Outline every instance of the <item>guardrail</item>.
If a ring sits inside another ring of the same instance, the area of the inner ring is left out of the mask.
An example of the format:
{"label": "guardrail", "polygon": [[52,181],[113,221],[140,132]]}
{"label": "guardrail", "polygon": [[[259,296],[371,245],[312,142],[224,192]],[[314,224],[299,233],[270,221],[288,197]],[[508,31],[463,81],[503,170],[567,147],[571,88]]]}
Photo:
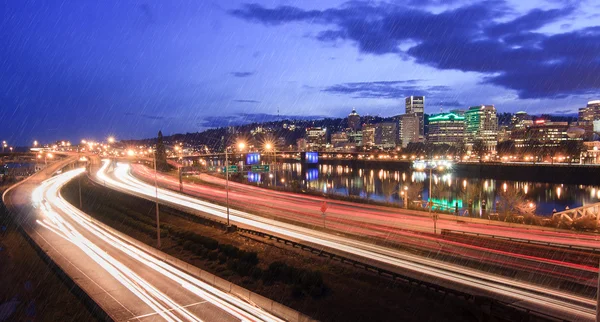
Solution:
{"label": "guardrail", "polygon": [[527,239],[517,238],[501,236],[489,234],[477,233],[468,232],[456,230],[442,229],[441,232],[442,235],[450,233],[480,237],[482,237],[494,239],[511,241],[530,244],[534,244],[548,246],[570,249],[591,251],[596,252],[600,252],[600,248],[587,247],[562,244],[552,243],[548,242],[538,241]]}
{"label": "guardrail", "polygon": [[[473,295],[469,293],[458,291],[442,286],[417,279],[372,265],[327,251],[322,248],[317,248],[271,234],[244,228],[238,228],[237,231],[251,235],[265,238],[315,254],[319,256],[325,257],[374,273],[380,276],[389,278],[395,281],[402,281],[410,284],[419,286],[448,295],[455,296],[463,299],[481,304],[482,300],[488,304],[490,309],[490,314],[494,314],[493,308],[499,308],[494,303],[499,304],[505,308],[510,308],[528,314],[533,314],[554,321],[564,321],[564,320],[556,318],[544,312],[533,310],[516,305],[516,304]],[[504,313],[496,316],[505,318]]]}

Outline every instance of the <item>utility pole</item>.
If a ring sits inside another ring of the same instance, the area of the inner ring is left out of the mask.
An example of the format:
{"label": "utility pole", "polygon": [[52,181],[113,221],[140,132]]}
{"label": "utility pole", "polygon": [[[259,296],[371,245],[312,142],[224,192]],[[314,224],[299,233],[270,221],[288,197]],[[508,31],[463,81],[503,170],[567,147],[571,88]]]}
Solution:
{"label": "utility pole", "polygon": [[161,247],[160,230],[159,209],[158,193],[157,178],[157,161],[156,157],[157,149],[155,149],[154,154],[154,176],[155,190],[156,214],[157,234],[157,246],[159,250]]}
{"label": "utility pole", "polygon": [[79,198],[80,210],[84,210],[82,208],[82,199],[81,182],[81,175],[82,177],[81,173],[78,179],[79,191]]}
{"label": "utility pole", "polygon": [[274,168],[273,170],[274,174],[274,178],[275,188],[277,187],[277,177],[276,156],[276,146],[277,145],[273,144],[274,158],[273,164]]}
{"label": "utility pole", "polygon": [[597,300],[596,307],[596,322],[600,322],[600,259],[599,261],[599,270],[597,287],[597,291],[596,300]]}
{"label": "utility pole", "polygon": [[428,199],[429,212],[431,215],[432,209],[432,178],[433,180],[432,173],[432,167],[430,167],[430,172],[429,189],[429,201]]}
{"label": "utility pole", "polygon": [[228,140],[224,139],[225,151],[225,163],[226,183],[226,198],[227,218],[227,227],[231,226],[230,225],[230,217],[229,198],[229,172],[228,167],[229,169],[228,156],[228,152],[227,141]]}

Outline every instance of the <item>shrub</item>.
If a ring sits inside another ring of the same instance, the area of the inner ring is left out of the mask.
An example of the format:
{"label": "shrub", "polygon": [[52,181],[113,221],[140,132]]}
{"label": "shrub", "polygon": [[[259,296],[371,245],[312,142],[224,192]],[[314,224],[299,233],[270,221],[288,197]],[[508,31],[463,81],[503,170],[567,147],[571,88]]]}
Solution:
{"label": "shrub", "polygon": [[245,262],[252,265],[256,265],[258,264],[258,260],[257,253],[255,252],[251,252],[241,251],[240,259]]}
{"label": "shrub", "polygon": [[213,261],[217,260],[218,256],[218,251],[213,250],[208,253],[208,259],[212,261]]}

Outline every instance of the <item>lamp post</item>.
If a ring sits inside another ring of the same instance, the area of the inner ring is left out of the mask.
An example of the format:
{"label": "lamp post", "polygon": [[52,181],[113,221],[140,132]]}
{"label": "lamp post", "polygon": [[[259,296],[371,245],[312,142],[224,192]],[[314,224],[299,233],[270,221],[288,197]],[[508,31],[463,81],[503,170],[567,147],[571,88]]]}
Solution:
{"label": "lamp post", "polygon": [[265,148],[267,150],[273,149],[273,165],[274,181],[276,187],[277,185],[277,181],[275,165],[276,163],[276,149],[274,145],[270,143],[266,143]]}
{"label": "lamp post", "polygon": [[6,152],[5,151],[5,148],[8,146],[6,141],[2,141],[2,153]]}
{"label": "lamp post", "polygon": [[228,147],[225,140],[225,162],[226,182],[226,198],[227,218],[227,227],[231,226],[230,225],[230,218],[229,197],[229,170],[228,151]]}
{"label": "lamp post", "polygon": [[[432,218],[434,225],[434,234],[438,233],[437,232],[437,226],[438,214],[432,212],[433,201],[432,200],[432,179],[433,181],[432,170],[437,166],[434,164],[428,164],[429,172],[430,172],[429,181],[429,185],[428,202],[429,212],[432,217]],[[440,171],[444,170],[444,167],[440,165],[438,168]]]}
{"label": "lamp post", "polygon": [[160,231],[159,208],[158,196],[157,175],[157,162],[156,155],[158,150],[156,149],[155,149],[153,154],[154,172],[155,194],[155,206],[156,210],[157,238],[157,246],[160,250],[161,246]]}

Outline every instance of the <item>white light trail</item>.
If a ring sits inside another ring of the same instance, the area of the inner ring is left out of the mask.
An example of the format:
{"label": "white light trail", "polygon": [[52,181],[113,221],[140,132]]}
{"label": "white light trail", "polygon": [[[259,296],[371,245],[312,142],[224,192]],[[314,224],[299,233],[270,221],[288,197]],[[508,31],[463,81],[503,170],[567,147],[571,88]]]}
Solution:
{"label": "white light trail", "polygon": [[[67,172],[43,182],[32,194],[34,205],[39,207],[46,219],[36,221],[44,227],[73,243],[129,290],[167,321],[196,321],[202,321],[189,311],[142,278],[131,269],[108,254],[90,240],[82,235],[78,229],[93,234],[94,238],[99,238],[102,243],[113,247],[147,267],[172,280],[184,291],[202,298],[242,321],[282,321],[282,320],[232,295],[211,286],[176,268],[154,257],[140,248],[131,244],[109,229],[104,227],[64,200],[60,194],[60,188],[75,177],[83,172],[83,168]],[[76,225],[71,225],[66,218],[73,221]],[[61,212],[67,216],[62,218]]]}
{"label": "white light trail", "polygon": [[[530,306],[547,308],[562,312],[567,316],[575,317],[592,320],[595,316],[595,300],[560,291],[555,290],[455,265],[410,254],[399,252],[391,249],[370,244],[277,221],[246,213],[241,211],[231,210],[230,219],[234,222],[253,227],[258,230],[265,231],[324,246],[390,265],[427,275],[481,290],[487,293],[491,292],[502,298],[511,298],[521,306]],[[114,189],[128,193],[132,193],[153,200],[155,196],[155,188],[139,180],[131,175],[127,164],[118,164],[114,170],[115,180],[106,174],[107,161],[96,175],[98,179]],[[158,198],[168,204],[178,207],[182,207],[225,219],[226,213],[225,207],[189,197],[169,190],[158,188]]]}

